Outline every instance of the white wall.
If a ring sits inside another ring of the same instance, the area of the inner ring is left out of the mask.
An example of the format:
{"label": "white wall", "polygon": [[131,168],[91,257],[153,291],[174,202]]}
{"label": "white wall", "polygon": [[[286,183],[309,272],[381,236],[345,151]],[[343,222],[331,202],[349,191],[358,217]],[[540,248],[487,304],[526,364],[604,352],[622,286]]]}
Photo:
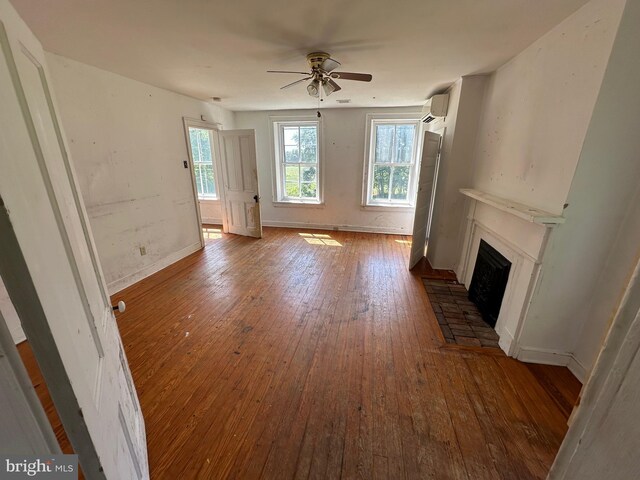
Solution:
{"label": "white wall", "polygon": [[556,338],[565,341],[556,348],[567,348],[584,370],[589,371],[595,359],[608,325],[613,317],[640,253],[640,137],[636,131],[640,121],[640,95],[637,87],[640,81],[640,64],[637,60],[638,34],[636,25],[627,24],[627,33],[621,29],[610,59],[587,133],[567,201],[569,205],[565,211],[566,221],[552,236],[543,264],[544,276],[538,292],[531,304],[529,324],[523,335],[523,341],[533,345]]}
{"label": "white wall", "polygon": [[366,210],[361,207],[362,199],[363,168],[365,160],[366,118],[367,113],[413,113],[421,111],[419,106],[412,108],[376,109],[347,108],[322,110],[322,127],[324,155],[324,205],[314,206],[274,206],[273,201],[273,169],[274,155],[272,151],[270,116],[314,116],[317,110],[236,112],[236,127],[242,129],[256,129],[259,186],[262,199],[261,209],[264,225],[303,227],[334,228],[391,233],[411,234],[413,222],[413,209],[395,211],[380,207]]}
{"label": "white wall", "polygon": [[488,76],[463,76],[448,89],[449,105],[447,116],[443,119],[431,122],[428,127],[433,132],[445,129],[438,174],[431,229],[427,249],[427,257],[432,267],[439,269],[456,269],[463,238],[463,220],[465,208],[465,197],[459,194],[459,189],[468,187],[471,181],[473,157],[486,84]]}
{"label": "white wall", "polygon": [[472,187],[557,214],[562,213],[572,180],[620,18],[624,0],[593,0],[558,25],[498,70],[490,77],[487,87],[485,105],[475,155]]}
{"label": "white wall", "polygon": [[[186,116],[199,119],[203,114],[208,121],[220,122],[225,129],[233,128],[234,114],[218,106],[167,91],[49,53],[47,57],[59,111],[86,206],[106,280],[112,293],[125,287],[199,248],[199,235],[191,184],[191,170],[183,168],[183,161],[188,158],[182,117]],[[140,247],[146,247],[146,256],[141,256]]]}

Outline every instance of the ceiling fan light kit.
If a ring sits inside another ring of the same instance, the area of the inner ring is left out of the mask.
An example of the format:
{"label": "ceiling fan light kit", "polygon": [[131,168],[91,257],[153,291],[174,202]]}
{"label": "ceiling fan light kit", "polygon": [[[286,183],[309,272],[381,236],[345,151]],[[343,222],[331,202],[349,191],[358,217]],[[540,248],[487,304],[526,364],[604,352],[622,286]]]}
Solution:
{"label": "ceiling fan light kit", "polygon": [[[305,75],[305,78],[293,82],[281,87],[282,90],[307,81],[312,80],[307,86],[307,91],[311,97],[318,98],[323,91],[325,96],[329,96],[332,93],[341,90],[341,87],[336,83],[334,79],[370,82],[372,79],[372,75],[368,74],[348,72],[335,72],[334,70],[342,64],[331,58],[329,54],[325,52],[313,52],[308,54],[306,58],[310,68],[310,72],[287,71],[275,70],[268,71],[268,73],[280,73]],[[322,92],[319,88],[322,87]]]}

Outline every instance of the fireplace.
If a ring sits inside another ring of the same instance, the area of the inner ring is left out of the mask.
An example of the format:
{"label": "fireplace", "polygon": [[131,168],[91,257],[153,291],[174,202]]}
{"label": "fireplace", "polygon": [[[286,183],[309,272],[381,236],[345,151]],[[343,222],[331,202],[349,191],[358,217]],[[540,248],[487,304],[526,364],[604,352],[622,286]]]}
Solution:
{"label": "fireplace", "polygon": [[480,239],[480,244],[471,282],[469,289],[469,298],[477,307],[484,319],[491,327],[495,328],[506,288],[511,266],[511,262],[485,241]]}

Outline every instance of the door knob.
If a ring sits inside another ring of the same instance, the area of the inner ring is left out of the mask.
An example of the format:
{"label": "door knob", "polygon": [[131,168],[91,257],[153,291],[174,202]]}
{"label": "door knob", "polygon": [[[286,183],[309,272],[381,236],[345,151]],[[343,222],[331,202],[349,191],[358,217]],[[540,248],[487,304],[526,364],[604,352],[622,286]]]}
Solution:
{"label": "door knob", "polygon": [[125,311],[126,307],[126,306],[125,302],[121,300],[122,301],[119,301],[117,305],[112,307],[113,311],[118,311],[121,313]]}
{"label": "door knob", "polygon": [[253,199],[254,199],[256,203],[260,203],[259,202],[260,197],[256,194],[257,195],[254,195]]}

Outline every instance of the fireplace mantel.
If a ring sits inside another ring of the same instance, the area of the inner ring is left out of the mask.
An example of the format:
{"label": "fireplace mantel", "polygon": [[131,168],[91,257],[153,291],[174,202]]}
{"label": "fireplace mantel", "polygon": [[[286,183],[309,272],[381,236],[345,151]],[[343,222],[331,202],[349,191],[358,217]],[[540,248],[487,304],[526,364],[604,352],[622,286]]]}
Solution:
{"label": "fireplace mantel", "polygon": [[551,227],[565,222],[565,218],[559,215],[557,215],[531,207],[478,190],[472,189],[459,189],[462,194],[475,200],[491,206],[501,211],[509,213],[528,222],[539,224]]}

